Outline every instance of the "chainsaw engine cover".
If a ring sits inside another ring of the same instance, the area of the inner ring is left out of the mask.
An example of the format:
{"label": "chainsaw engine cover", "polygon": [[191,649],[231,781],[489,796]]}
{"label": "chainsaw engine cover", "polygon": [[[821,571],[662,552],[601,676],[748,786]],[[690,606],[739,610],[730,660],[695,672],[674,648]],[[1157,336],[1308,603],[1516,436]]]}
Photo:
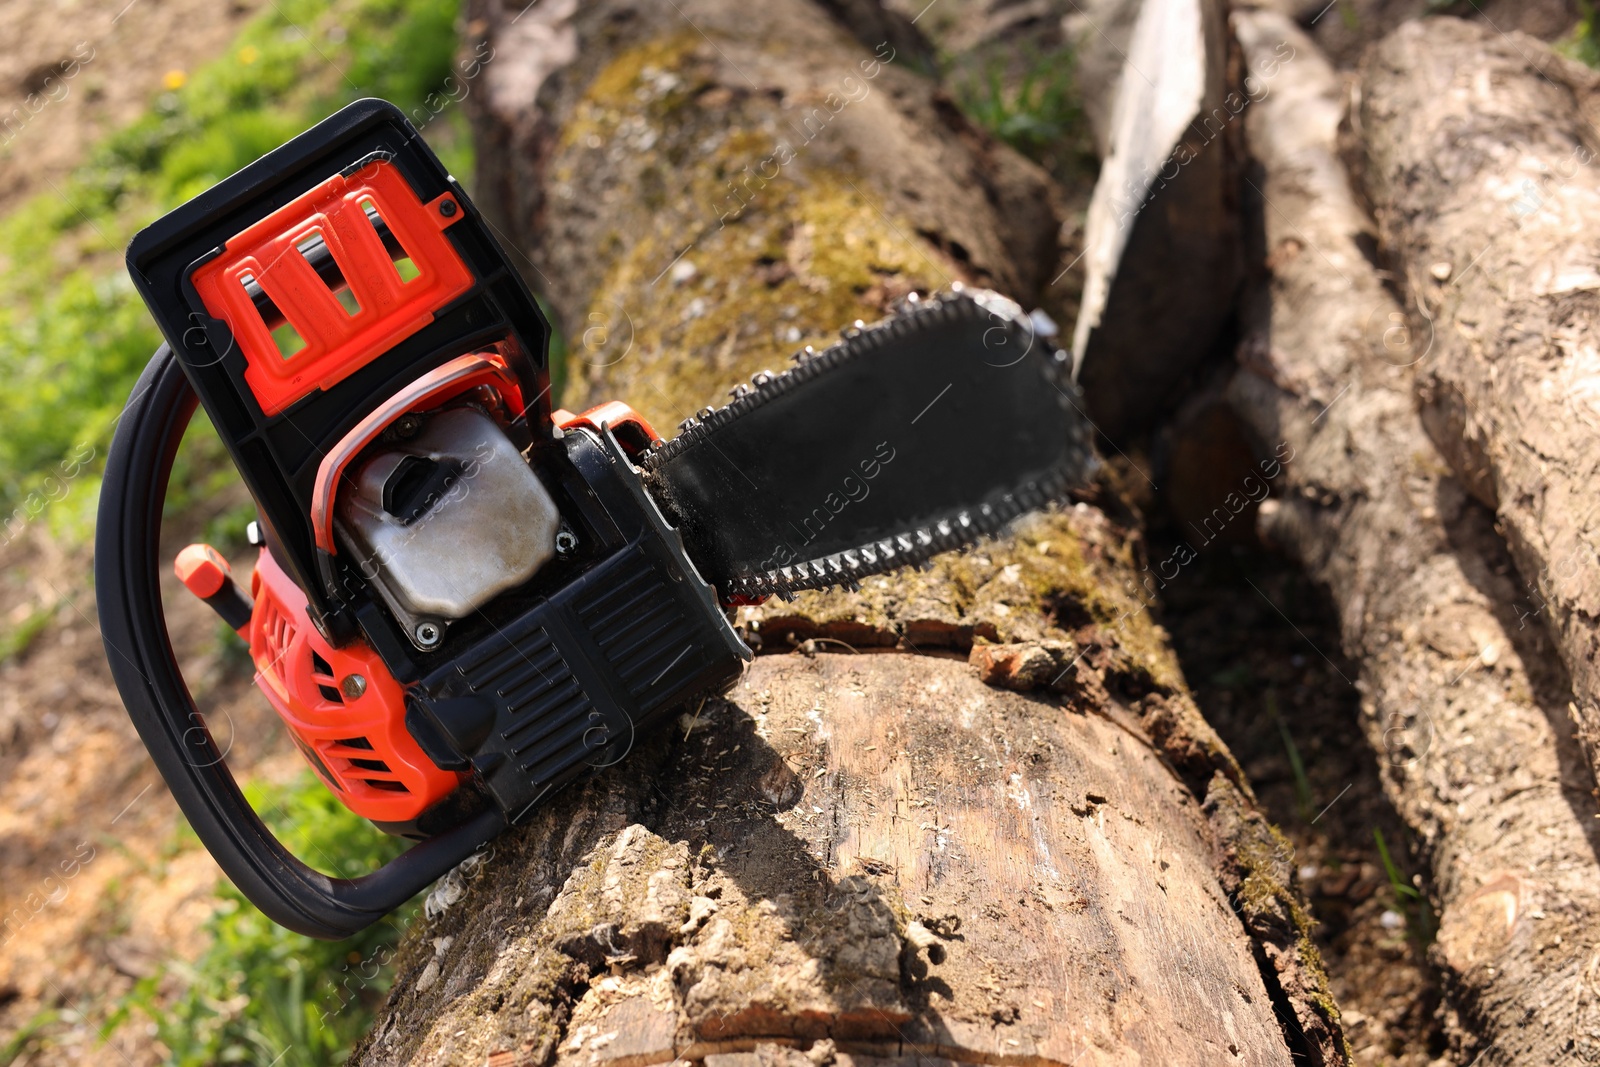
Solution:
{"label": "chainsaw engine cover", "polygon": [[337,528],[363,577],[371,581],[413,634],[423,619],[460,619],[504,592],[525,582],[555,555],[560,518],[555,501],[495,420],[477,407],[463,405],[428,417],[410,437],[385,444],[361,465],[336,504]]}

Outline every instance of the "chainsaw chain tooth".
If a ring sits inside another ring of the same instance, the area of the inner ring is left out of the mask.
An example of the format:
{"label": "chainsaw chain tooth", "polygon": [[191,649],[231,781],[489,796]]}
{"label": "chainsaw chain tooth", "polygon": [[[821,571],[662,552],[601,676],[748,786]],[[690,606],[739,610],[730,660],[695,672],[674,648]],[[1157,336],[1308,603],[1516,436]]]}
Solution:
{"label": "chainsaw chain tooth", "polygon": [[[927,296],[911,293],[897,301],[890,316],[872,325],[858,319],[840,331],[842,339],[820,350],[808,345],[791,355],[791,367],[780,372],[762,371],[732,389],[730,402],[721,408],[707,407],[681,422],[679,436],[657,444],[640,458],[640,468],[647,476],[732,421],[848,361],[871,352],[905,331],[922,328],[930,317],[954,322],[961,316],[992,316],[1020,343],[1037,339],[1019,306],[999,294],[954,283],[947,292]],[[1016,486],[996,498],[857,548],[769,571],[728,578],[720,584],[723,597],[777,596],[786,600],[804,589],[859,588],[861,578],[913,568],[928,571],[933,557],[993,535],[1021,515],[1061,497],[1086,472],[1057,470],[1044,478]],[[1049,367],[1066,389],[1071,389],[1069,357],[1057,348],[1048,354]]]}

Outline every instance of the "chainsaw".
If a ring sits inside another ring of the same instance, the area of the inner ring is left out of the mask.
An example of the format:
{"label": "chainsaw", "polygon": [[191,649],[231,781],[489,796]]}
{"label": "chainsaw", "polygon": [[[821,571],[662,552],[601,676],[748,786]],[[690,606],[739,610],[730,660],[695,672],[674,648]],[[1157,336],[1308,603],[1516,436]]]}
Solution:
{"label": "chainsaw", "polygon": [[[884,322],[848,326],[839,341],[735,389],[730,403],[687,418],[671,441],[618,401],[573,414],[551,404],[550,324],[483,218],[398,109],[380,100],[356,102],[153,223],[134,238],[126,255],[134,283],[166,338],[136,385],[112,440],[98,519],[95,581],[111,670],[135,726],[189,822],[233,883],[276,923],[315,937],[345,938],[399,906],[569,783],[617,763],[666,713],[731,685],[753,653],[733,624],[735,606],[858,582],[966,545],[1086,482],[1096,461],[1063,356],[1041,339],[1017,304],[988,291],[958,289],[906,301]],[[304,865],[266,828],[237,785],[178,668],[161,600],[162,512],[174,456],[198,403],[222,440],[257,508],[248,536],[256,551],[246,591],[218,551],[198,543],[175,553],[176,576],[248,644],[256,682],[312,770],[351,811],[416,844],[377,870],[346,880]]]}

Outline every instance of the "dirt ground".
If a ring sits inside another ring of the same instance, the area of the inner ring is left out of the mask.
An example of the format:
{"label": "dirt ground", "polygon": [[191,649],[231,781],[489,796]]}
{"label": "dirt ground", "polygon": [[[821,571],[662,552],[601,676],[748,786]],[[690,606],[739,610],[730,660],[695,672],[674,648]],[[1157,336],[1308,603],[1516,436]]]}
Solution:
{"label": "dirt ground", "polygon": [[[1299,878],[1319,923],[1316,935],[1359,1067],[1420,1067],[1445,1063],[1436,978],[1426,961],[1427,918],[1393,891],[1373,834],[1381,831],[1395,865],[1408,877],[1417,867],[1409,862],[1403,826],[1383,795],[1374,754],[1361,731],[1355,666],[1341,656],[1336,611],[1326,596],[1289,563],[1263,550],[1212,544],[1165,589],[1162,616],[1201,709],[1233,751],[1269,815],[1295,845]],[[1152,557],[1168,558],[1183,534],[1165,525],[1153,537]]]}
{"label": "dirt ground", "polygon": [[[88,548],[62,552],[41,523],[0,552],[0,606],[9,621],[43,607],[51,619],[25,653],[0,667],[0,865],[7,875],[0,885],[0,1053],[17,1052],[16,1064],[123,1062],[142,1066],[162,1059],[141,1021],[122,1027],[104,1047],[96,1031],[115,1001],[166,959],[189,960],[205,945],[200,930],[212,907],[219,869],[193,839],[182,839],[177,808],[150,764],[112,684],[96,623]],[[284,782],[301,766],[237,658],[223,655],[224,639],[212,614],[169,579],[165,597],[175,644],[196,697],[236,773]],[[207,516],[191,515],[169,533],[168,556],[203,527]],[[236,555],[236,573],[248,582],[248,569]],[[216,500],[214,512],[238,500]]]}
{"label": "dirt ground", "polygon": [[265,0],[58,0],[48,3],[6,0],[0,3],[0,37],[8,46],[0,50],[0,215],[31,194],[53,187],[99,139],[140,115],[168,77],[177,78],[224,49],[249,17],[265,5]]}

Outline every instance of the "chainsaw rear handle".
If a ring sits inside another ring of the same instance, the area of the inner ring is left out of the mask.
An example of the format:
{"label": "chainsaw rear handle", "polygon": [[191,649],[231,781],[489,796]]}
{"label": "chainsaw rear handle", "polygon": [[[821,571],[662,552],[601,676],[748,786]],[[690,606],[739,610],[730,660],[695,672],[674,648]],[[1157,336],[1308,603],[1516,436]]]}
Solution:
{"label": "chainsaw rear handle", "polygon": [[325,939],[347,938],[384,916],[449,871],[505,827],[505,816],[492,809],[414,847],[374,872],[353,880],[326,876],[298,860],[261,821],[239,789],[186,686],[173,651],[161,601],[158,551],[163,510],[173,459],[198,400],[174,352],[164,343],[139,378],[110,446],[97,524],[95,572],[101,630],[112,674],[138,732],[182,810],[203,843],[238,889],[272,920],[302,934]]}

